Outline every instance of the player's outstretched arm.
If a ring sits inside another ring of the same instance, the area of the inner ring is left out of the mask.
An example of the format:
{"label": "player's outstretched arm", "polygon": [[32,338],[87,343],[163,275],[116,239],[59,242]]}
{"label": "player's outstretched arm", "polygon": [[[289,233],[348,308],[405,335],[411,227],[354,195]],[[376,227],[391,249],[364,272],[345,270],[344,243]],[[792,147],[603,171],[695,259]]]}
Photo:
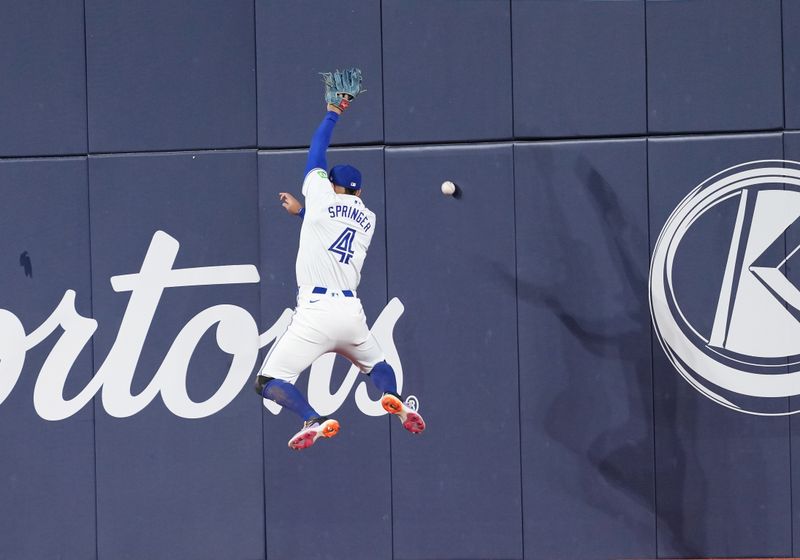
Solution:
{"label": "player's outstretched arm", "polygon": [[340,116],[354,98],[364,91],[361,86],[362,78],[360,68],[351,68],[345,70],[326,73],[321,73],[325,87],[325,97],[327,112],[313,136],[309,151],[305,175],[315,168],[327,171],[326,151],[329,146],[333,129]]}
{"label": "player's outstretched arm", "polygon": [[313,169],[319,168],[327,172],[327,168],[326,152],[330,144],[333,129],[342,111],[329,104],[327,113],[313,135],[308,155],[307,164],[305,171],[306,176]]}

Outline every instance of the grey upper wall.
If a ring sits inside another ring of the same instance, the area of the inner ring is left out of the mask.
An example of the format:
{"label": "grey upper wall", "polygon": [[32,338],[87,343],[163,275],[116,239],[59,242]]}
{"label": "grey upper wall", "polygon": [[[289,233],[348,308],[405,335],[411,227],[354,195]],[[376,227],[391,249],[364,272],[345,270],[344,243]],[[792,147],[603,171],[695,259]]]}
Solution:
{"label": "grey upper wall", "polygon": [[799,0],[605,1],[594,2],[534,0],[348,0],[334,4],[302,0],[289,3],[276,0],[140,0],[44,0],[35,3],[5,2],[0,20],[0,130],[0,157],[200,149],[305,147],[314,125],[323,108],[320,72],[352,65],[363,68],[366,91],[338,128],[335,144],[409,144],[498,140],[793,129],[800,126],[800,4]]}

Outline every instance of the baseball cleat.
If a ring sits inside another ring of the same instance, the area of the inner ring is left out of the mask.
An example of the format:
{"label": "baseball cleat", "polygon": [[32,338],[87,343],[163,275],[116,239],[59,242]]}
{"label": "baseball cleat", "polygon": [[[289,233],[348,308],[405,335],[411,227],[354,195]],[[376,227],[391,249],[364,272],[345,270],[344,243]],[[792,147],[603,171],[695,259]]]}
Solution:
{"label": "baseball cleat", "polygon": [[298,432],[289,440],[288,445],[291,449],[300,450],[305,449],[313,445],[319,437],[323,437],[327,438],[334,437],[338,432],[340,427],[338,421],[324,417],[318,417],[305,422],[302,429]]}
{"label": "baseball cleat", "polygon": [[420,414],[410,408],[396,395],[388,393],[383,396],[381,403],[382,407],[389,413],[398,416],[405,429],[415,434],[418,434],[425,430],[426,426],[424,421]]}

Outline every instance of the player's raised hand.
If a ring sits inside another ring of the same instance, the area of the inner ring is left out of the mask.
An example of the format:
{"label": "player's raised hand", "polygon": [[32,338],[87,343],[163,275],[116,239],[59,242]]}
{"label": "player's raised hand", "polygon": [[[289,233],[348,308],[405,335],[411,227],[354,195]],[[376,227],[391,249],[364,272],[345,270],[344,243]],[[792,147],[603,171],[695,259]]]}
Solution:
{"label": "player's raised hand", "polygon": [[344,109],[330,103],[328,103],[326,109],[328,111],[332,111],[340,115],[343,113]]}
{"label": "player's raised hand", "polygon": [[361,70],[357,68],[351,68],[340,71],[321,73],[325,87],[325,99],[328,111],[333,111],[340,115],[346,110],[353,99],[365,90],[362,87],[362,79]]}
{"label": "player's raised hand", "polygon": [[281,192],[279,194],[279,198],[283,207],[285,208],[287,212],[293,215],[299,214],[303,207],[297,199],[289,193]]}

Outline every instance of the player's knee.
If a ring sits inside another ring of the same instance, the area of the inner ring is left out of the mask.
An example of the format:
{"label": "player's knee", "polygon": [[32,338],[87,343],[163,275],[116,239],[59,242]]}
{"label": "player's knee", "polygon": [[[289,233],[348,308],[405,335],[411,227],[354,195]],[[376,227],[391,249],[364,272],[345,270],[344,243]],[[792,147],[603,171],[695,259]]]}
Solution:
{"label": "player's knee", "polygon": [[254,388],[255,392],[261,396],[263,396],[263,392],[264,388],[270,381],[274,379],[274,378],[262,375],[258,375],[255,380],[253,388]]}

